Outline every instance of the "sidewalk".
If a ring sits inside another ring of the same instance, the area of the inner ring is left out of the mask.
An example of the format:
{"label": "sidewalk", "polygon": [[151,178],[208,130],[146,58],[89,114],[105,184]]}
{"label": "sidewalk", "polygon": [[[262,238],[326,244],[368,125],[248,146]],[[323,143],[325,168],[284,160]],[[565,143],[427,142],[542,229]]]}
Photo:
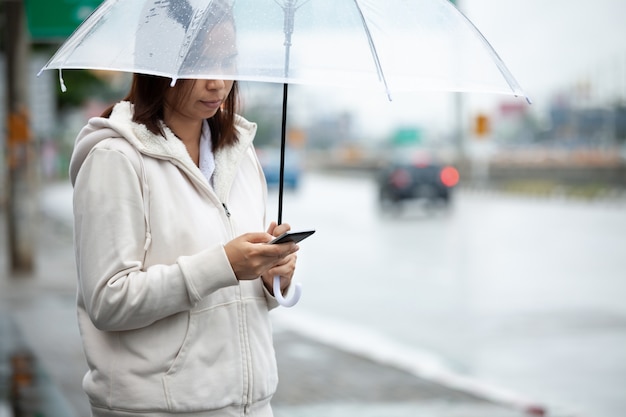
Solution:
{"label": "sidewalk", "polygon": [[[346,351],[310,337],[279,321],[275,329],[275,341],[280,377],[279,389],[273,401],[276,417],[421,417],[506,417],[542,415],[541,410],[523,410],[512,404],[497,403],[470,390],[458,389]],[[40,404],[39,415],[49,417],[89,417],[88,404],[81,388],[81,380],[86,368],[81,347],[74,311],[75,274],[71,230],[63,220],[41,215],[37,235],[36,272],[25,277],[11,277],[5,271],[0,282],[0,417],[11,417],[8,400],[15,373],[15,351],[30,354],[31,383],[27,393],[28,403],[31,407]],[[4,249],[0,261],[0,268],[8,272],[6,253],[6,225],[3,220],[0,224],[0,246]]]}

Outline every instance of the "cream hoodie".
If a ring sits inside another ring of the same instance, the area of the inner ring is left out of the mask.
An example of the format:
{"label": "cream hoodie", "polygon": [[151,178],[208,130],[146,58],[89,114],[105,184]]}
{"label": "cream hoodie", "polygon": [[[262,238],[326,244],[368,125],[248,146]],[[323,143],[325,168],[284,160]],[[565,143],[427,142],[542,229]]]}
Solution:
{"label": "cream hoodie", "polygon": [[74,190],[75,243],[78,277],[78,320],[89,368],[82,384],[91,401],[93,416],[272,416],[269,402],[277,386],[277,374],[268,311],[277,305],[259,280],[238,282],[222,247],[226,242],[245,232],[265,230],[266,184],[252,145],[256,125],[238,116],[239,143],[216,153],[216,169],[213,188],[190,158],[182,142],[166,129],[165,137],[153,135],[144,126],[131,122],[132,105],[126,101],[117,104],[110,118],[92,118],[78,136],[70,166],[70,175]]}

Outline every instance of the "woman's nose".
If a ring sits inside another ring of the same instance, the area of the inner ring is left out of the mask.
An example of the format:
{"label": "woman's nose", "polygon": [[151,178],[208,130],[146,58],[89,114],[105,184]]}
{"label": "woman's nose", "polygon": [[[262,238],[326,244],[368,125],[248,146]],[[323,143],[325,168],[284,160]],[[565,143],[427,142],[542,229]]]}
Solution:
{"label": "woman's nose", "polygon": [[210,90],[219,89],[223,89],[225,86],[225,80],[216,79],[214,80],[207,80],[206,83],[206,88]]}

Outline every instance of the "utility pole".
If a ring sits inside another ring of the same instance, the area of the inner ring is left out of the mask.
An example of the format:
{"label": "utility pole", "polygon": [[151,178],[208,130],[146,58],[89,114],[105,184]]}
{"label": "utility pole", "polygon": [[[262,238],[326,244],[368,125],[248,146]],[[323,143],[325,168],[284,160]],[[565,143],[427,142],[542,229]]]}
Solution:
{"label": "utility pole", "polygon": [[34,268],[34,236],[35,200],[33,160],[34,154],[30,129],[28,102],[29,52],[29,41],[26,23],[24,0],[4,0],[5,24],[6,84],[7,113],[6,158],[7,178],[6,185],[7,205],[6,209],[9,257],[10,268],[13,276],[30,273]]}
{"label": "utility pole", "polygon": [[[463,93],[459,92],[453,92],[453,102],[454,120],[455,126],[453,135],[454,145],[456,151],[457,163],[465,165],[466,159],[466,154],[464,136],[464,128],[463,124],[464,116],[464,100]],[[459,3],[460,0],[449,0],[457,9],[461,10]]]}

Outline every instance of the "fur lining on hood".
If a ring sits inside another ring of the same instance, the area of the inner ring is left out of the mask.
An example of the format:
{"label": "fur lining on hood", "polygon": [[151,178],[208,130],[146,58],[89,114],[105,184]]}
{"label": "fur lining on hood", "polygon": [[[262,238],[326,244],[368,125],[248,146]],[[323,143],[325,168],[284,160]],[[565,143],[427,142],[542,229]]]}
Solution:
{"label": "fur lining on hood", "polygon": [[[120,137],[125,139],[141,153],[152,157],[164,159],[172,159],[185,167],[202,181],[207,181],[198,168],[193,162],[184,145],[167,126],[163,125],[164,136],[156,135],[149,131],[145,125],[132,122],[133,106],[130,102],[123,101],[115,105],[110,118],[97,117],[90,119],[88,123],[81,131],[77,137],[70,164],[70,178],[73,185],[84,160],[92,149],[100,142],[112,137]],[[238,162],[245,154],[246,150],[250,148],[256,131],[256,124],[248,121],[237,114],[235,120],[239,141],[232,146],[220,149],[215,155],[216,169],[214,179],[214,189],[218,195],[222,195],[228,188],[237,170]]]}

